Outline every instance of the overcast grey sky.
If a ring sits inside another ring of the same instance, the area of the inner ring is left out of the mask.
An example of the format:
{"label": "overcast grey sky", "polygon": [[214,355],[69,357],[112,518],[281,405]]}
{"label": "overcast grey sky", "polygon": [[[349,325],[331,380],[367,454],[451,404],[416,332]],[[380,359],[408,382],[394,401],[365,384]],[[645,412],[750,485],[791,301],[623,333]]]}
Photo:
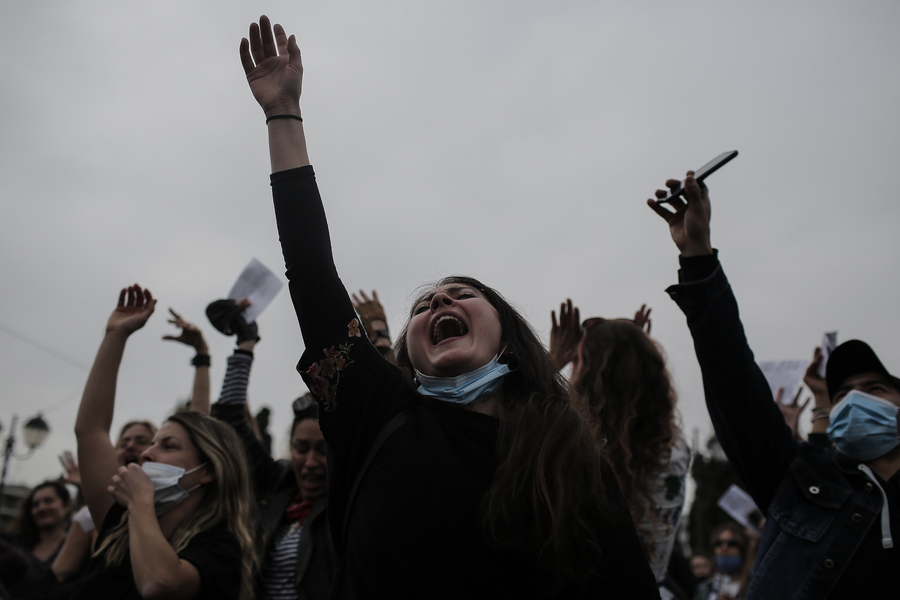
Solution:
{"label": "overcast grey sky", "polygon": [[[31,460],[11,463],[9,481],[31,484],[59,474],[56,455],[75,446],[72,428],[82,386],[120,287],[139,281],[161,299],[156,315],[129,343],[120,376],[115,426],[135,417],[160,421],[191,388],[191,350],[162,340],[169,305],[204,327],[213,353],[213,391],[216,396],[232,344],[205,321],[205,304],[226,294],[242,267],[254,256],[281,275],[283,268],[271,207],[264,119],[244,80],[236,49],[251,20],[264,12],[298,37],[305,67],[303,111],[310,150],[329,217],[338,268],[349,289],[377,289],[397,333],[416,287],[450,273],[474,274],[518,304],[546,340],[551,309],[570,296],[586,315],[627,316],[644,302],[653,307],[653,334],[667,350],[686,429],[709,430],[699,373],[684,318],[662,290],[676,281],[677,255],[664,223],[643,204],[655,188],[725,150],[738,149],[741,156],[709,180],[713,205],[713,240],[737,294],[750,341],[760,360],[808,358],[825,329],[868,340],[893,372],[900,372],[900,349],[895,341],[899,207],[892,181],[900,163],[900,87],[898,79],[900,4],[888,1],[746,2],[427,1],[254,3],[158,2],[3,2],[0,189],[3,292],[0,298],[0,416],[5,440],[11,415],[26,419],[42,409],[53,433]],[[285,452],[291,400],[305,390],[294,368],[303,346],[285,289],[259,321],[262,338],[251,381],[251,404],[272,406],[278,452]],[[24,335],[85,366],[80,369],[24,342],[10,332]]]}

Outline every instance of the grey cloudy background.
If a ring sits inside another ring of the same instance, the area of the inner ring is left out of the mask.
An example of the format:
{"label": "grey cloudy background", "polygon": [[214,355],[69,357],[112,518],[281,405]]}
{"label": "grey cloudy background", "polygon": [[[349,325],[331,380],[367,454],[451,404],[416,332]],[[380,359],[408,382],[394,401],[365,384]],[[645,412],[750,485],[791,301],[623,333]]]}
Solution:
{"label": "grey cloudy background", "polygon": [[[450,273],[473,274],[508,295],[547,339],[550,310],[569,296],[589,315],[626,316],[644,302],[653,307],[653,334],[667,349],[686,430],[709,431],[699,374],[684,319],[662,290],[676,280],[677,257],[664,223],[643,204],[655,188],[725,150],[738,149],[742,155],[711,179],[714,242],[736,290],[752,345],[761,360],[809,357],[825,329],[868,340],[894,372],[900,371],[900,348],[896,342],[898,205],[895,189],[900,133],[898,76],[900,4],[886,1],[748,2],[411,1],[355,2],[162,2],[3,2],[0,189],[3,292],[0,296],[0,415],[4,440],[13,413],[25,420],[42,410],[53,432],[31,460],[11,462],[9,481],[31,484],[58,475],[57,453],[75,446],[72,426],[85,376],[121,287],[139,281],[160,298],[158,313],[129,343],[120,375],[115,427],[132,417],[161,421],[191,389],[190,349],[162,340],[169,305],[203,326],[212,349],[214,398],[232,345],[209,326],[202,311],[209,301],[225,295],[243,266],[254,256],[278,273],[284,272],[271,209],[264,118],[244,82],[236,48],[250,21],[264,11],[298,36],[305,67],[303,110],[310,149],[328,212],[338,267],[349,289],[377,289],[397,333],[417,286]],[[303,348],[286,290],[260,319],[261,337],[251,384],[251,403],[273,407],[277,450],[285,452],[291,400],[305,390],[293,367]]]}

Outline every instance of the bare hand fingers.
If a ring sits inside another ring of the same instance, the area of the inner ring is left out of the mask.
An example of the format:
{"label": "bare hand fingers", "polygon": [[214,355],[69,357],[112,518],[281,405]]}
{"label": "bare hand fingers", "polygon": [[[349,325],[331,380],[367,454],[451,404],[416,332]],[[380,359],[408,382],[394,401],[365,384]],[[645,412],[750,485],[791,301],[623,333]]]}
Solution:
{"label": "bare hand fingers", "polygon": [[675,215],[676,214],[657,202],[658,201],[651,199],[647,199],[647,205],[662,218],[667,222],[670,222]]}
{"label": "bare hand fingers", "polygon": [[274,29],[274,36],[278,54],[281,55],[288,55],[288,37],[280,24],[275,24]]}
{"label": "bare hand fingers", "polygon": [[246,76],[256,67],[250,51],[250,41],[246,38],[242,38],[239,49],[241,62]]}
{"label": "bare hand fingers", "polygon": [[[265,59],[261,36],[261,25],[255,22],[250,24],[249,37],[250,54],[255,67]],[[262,22],[262,18],[261,16],[260,22]],[[249,69],[252,70],[253,66]]]}
{"label": "bare hand fingers", "polygon": [[273,57],[278,55],[277,47],[275,41],[272,28],[269,19],[264,15],[260,17],[260,25],[262,40],[262,48],[265,58]]}

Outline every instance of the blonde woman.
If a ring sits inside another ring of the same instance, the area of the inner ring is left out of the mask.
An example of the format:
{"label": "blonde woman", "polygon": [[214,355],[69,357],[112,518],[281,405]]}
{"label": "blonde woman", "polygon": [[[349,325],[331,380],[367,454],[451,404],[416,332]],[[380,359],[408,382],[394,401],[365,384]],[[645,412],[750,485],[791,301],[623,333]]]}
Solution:
{"label": "blonde woman", "polygon": [[100,525],[97,548],[82,576],[75,598],[163,598],[170,599],[229,598],[244,600],[252,596],[252,574],[255,563],[249,513],[250,499],[248,470],[240,441],[228,425],[195,413],[179,413],[169,418],[158,430],[151,445],[141,453],[139,464],[120,465],[109,437],[118,371],[127,338],[146,323],[157,304],[149,291],[135,285],[121,291],[117,308],[113,311],[87,383],[76,422],[79,462],[82,469],[82,490],[93,520]]}

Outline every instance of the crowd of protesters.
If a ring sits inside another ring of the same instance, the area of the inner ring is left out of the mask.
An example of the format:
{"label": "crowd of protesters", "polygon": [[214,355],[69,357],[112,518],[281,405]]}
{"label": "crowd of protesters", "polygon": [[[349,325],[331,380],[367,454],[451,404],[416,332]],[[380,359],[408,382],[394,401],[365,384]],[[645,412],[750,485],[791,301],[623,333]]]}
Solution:
{"label": "crowd of protesters", "polygon": [[553,313],[549,351],[517,310],[498,291],[471,277],[451,276],[421,290],[404,327],[393,343],[378,295],[349,295],[334,267],[328,225],[308,155],[300,108],[303,69],[296,39],[263,16],[240,46],[240,62],[267,123],[275,214],[292,298],[305,349],[297,368],[310,392],[294,399],[289,458],[277,459],[249,406],[248,391],[259,329],[244,319],[247,301],[213,301],[206,313],[216,329],[237,339],[217,401],[210,403],[209,351],[201,330],[171,311],[179,334],[165,337],[195,349],[192,402],[160,424],[132,419],[111,439],[118,373],[127,340],[144,326],[155,310],[154,294],[137,284],[121,290],[89,375],[76,421],[77,457],[64,456],[65,476],[31,489],[8,535],[0,539],[0,598],[326,599],[335,598],[654,598],[690,600],[882,597],[897,586],[899,555],[893,537],[900,532],[900,384],[868,345],[854,339],[831,352],[824,377],[817,375],[823,356],[817,351],[804,379],[815,398],[810,439],[802,440],[796,424],[805,404],[776,403],[747,343],[733,294],[710,239],[709,190],[689,172],[683,180],[671,180],[647,204],[665,221],[680,255],[679,283],[666,290],[686,315],[703,378],[707,405],[721,447],[762,516],[751,528],[732,522],[710,523],[710,538],[686,556],[679,540],[692,455],[679,423],[676,395],[662,348],[650,335],[650,311],[643,306],[632,319],[582,318],[570,300]]}

